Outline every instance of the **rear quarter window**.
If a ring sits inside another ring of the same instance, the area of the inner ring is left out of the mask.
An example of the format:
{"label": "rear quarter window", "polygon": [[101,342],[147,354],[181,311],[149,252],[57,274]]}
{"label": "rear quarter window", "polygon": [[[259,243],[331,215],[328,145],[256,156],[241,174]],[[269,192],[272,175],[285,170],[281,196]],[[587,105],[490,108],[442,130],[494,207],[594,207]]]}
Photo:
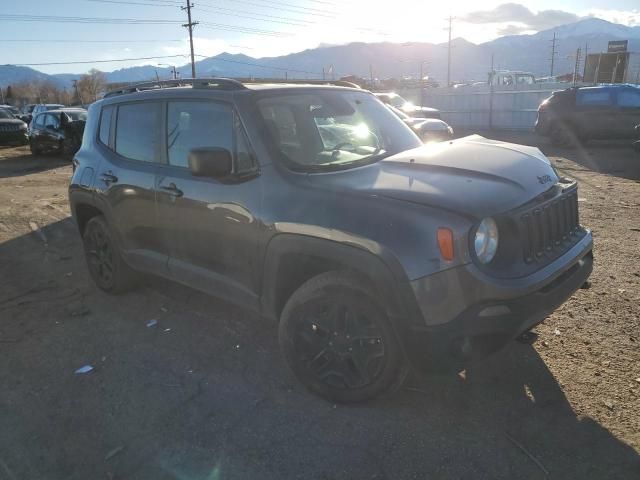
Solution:
{"label": "rear quarter window", "polygon": [[640,108],[640,89],[636,90],[623,90],[618,92],[617,101],[617,105],[624,108]]}
{"label": "rear quarter window", "polygon": [[576,102],[577,106],[612,106],[612,96],[610,91],[598,89],[590,90],[579,90],[576,95]]}
{"label": "rear quarter window", "polygon": [[100,118],[99,137],[100,142],[106,146],[110,146],[110,133],[113,114],[115,107],[113,106],[107,106],[102,109]]}

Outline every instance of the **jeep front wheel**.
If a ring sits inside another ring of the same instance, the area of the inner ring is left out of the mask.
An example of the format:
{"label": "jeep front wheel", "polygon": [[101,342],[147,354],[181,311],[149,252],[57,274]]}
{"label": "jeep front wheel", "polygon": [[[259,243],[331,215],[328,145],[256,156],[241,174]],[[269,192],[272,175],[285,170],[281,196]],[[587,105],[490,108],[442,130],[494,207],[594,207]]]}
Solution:
{"label": "jeep front wheel", "polygon": [[298,379],[313,392],[333,402],[362,402],[401,386],[408,372],[408,363],[383,307],[360,277],[345,272],[328,272],[313,278],[305,283],[291,296],[282,313],[279,329],[279,342],[287,363]]}

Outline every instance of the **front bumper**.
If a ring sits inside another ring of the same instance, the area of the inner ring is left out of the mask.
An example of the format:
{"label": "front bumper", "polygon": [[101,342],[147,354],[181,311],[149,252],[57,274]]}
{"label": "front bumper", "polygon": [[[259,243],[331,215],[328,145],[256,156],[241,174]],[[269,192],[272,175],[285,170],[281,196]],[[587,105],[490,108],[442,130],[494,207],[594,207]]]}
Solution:
{"label": "front bumper", "polygon": [[26,131],[22,131],[18,131],[4,132],[0,132],[0,145],[5,146],[14,146],[18,145],[20,146],[25,145],[29,143],[29,139]]}
{"label": "front bumper", "polygon": [[495,281],[476,271],[473,266],[467,265],[411,282],[412,287],[425,323],[421,325],[413,324],[409,326],[404,342],[407,353],[415,366],[422,369],[460,369],[475,359],[484,357],[496,351],[525,331],[541,322],[568,299],[591,275],[593,261],[591,232],[588,232],[572,249],[549,265],[525,278]]}

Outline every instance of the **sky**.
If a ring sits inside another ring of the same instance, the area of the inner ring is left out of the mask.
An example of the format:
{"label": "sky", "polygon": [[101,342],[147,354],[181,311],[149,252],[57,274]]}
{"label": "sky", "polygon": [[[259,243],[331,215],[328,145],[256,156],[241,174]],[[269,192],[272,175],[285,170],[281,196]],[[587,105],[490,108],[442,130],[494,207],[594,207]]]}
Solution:
{"label": "sky", "polygon": [[[640,25],[640,7],[637,0],[581,0],[559,1],[545,0],[515,3],[464,0],[443,2],[408,0],[381,2],[373,0],[193,0],[192,18],[200,23],[194,27],[195,54],[202,56],[212,56],[224,51],[245,54],[255,58],[287,54],[324,44],[341,44],[356,41],[387,41],[396,42],[419,41],[440,43],[447,40],[448,17],[453,15],[452,29],[453,37],[462,37],[475,43],[481,43],[506,34],[527,34],[572,22],[588,15],[627,25]],[[53,65],[32,65],[35,69],[48,73],[82,73],[93,67],[108,71],[135,65],[183,65],[188,62],[188,35],[182,24],[186,23],[185,0],[33,0],[20,2],[0,0],[0,64],[40,64],[56,62],[90,62],[86,63]]]}

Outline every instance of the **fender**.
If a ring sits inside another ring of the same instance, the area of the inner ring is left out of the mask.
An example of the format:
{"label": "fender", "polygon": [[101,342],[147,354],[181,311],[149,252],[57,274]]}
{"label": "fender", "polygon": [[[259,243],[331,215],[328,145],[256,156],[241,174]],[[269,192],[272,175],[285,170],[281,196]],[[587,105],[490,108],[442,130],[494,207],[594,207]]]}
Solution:
{"label": "fender", "polygon": [[[405,273],[398,261],[382,247],[367,239],[367,246],[354,242],[346,242],[344,238],[338,240],[292,233],[282,233],[273,237],[267,246],[262,276],[262,288],[261,303],[263,315],[277,321],[283,305],[279,304],[278,293],[279,285],[277,281],[283,268],[293,268],[296,258],[304,257],[320,263],[325,271],[335,269],[349,269],[361,274],[371,281],[376,289],[376,293],[382,296],[387,307],[387,315],[394,318],[405,318],[419,312]],[[339,232],[331,231],[333,239]],[[372,247],[377,246],[377,251]]]}

